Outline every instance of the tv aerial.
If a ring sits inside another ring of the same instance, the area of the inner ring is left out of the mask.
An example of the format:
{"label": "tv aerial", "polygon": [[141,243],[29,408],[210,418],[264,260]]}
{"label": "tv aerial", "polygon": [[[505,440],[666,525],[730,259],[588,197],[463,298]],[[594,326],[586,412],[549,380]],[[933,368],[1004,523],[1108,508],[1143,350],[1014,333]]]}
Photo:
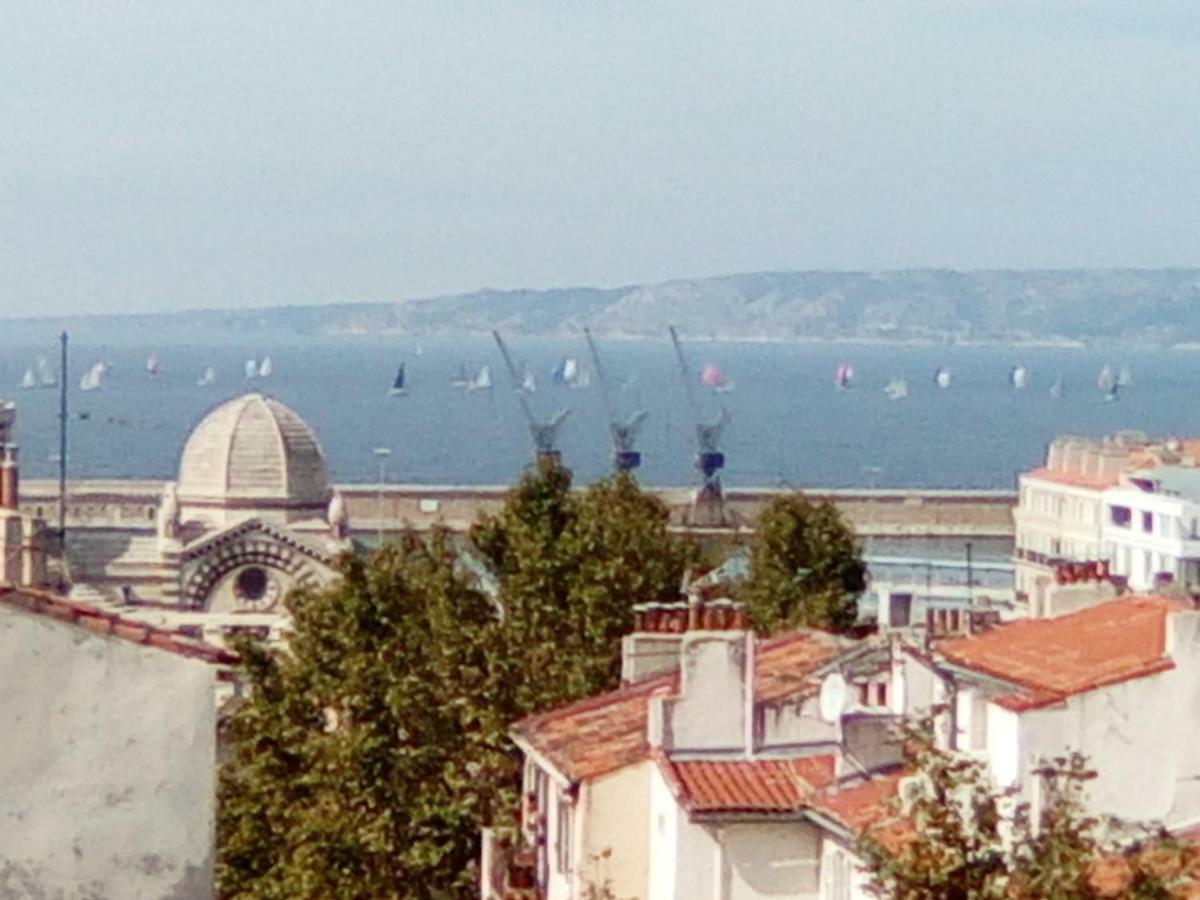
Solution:
{"label": "tv aerial", "polygon": [[647,416],[646,410],[638,411],[625,421],[620,420],[615,411],[615,405],[612,400],[606,371],[603,366],[597,347],[589,329],[585,327],[584,332],[600,388],[613,450],[612,457],[614,468],[617,472],[627,472],[639,468],[641,461],[641,454],[635,448],[636,439]]}
{"label": "tv aerial", "polygon": [[725,455],[720,449],[720,438],[731,417],[722,404],[721,415],[713,422],[705,422],[695,388],[694,379],[686,361],[678,335],[674,326],[669,326],[669,333],[672,341],[695,428],[697,452],[693,463],[704,479],[700,497],[720,502],[722,495],[719,473],[725,463]]}
{"label": "tv aerial", "polygon": [[534,414],[527,398],[527,391],[523,389],[523,376],[518,370],[506,345],[498,331],[493,330],[492,334],[499,349],[510,376],[512,387],[525,417],[530,435],[533,441],[537,460],[557,463],[562,456],[557,446],[559,433],[570,412],[569,408],[562,410],[547,420],[539,420]]}

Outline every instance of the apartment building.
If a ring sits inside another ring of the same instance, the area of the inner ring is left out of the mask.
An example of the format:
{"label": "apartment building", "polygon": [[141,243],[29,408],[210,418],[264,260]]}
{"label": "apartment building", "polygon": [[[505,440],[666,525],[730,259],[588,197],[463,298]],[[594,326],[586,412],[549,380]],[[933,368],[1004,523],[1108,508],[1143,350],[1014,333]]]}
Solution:
{"label": "apartment building", "polygon": [[[1200,822],[1200,761],[1192,751],[1200,737],[1200,612],[1176,598],[1122,597],[1061,616],[998,625],[995,617],[962,616],[955,624],[965,633],[892,635],[852,642],[810,630],[762,641],[749,632],[733,606],[691,602],[644,612],[624,652],[659,661],[638,680],[616,691],[516,723],[512,733],[526,760],[521,842],[513,847],[486,832],[482,897],[486,900],[583,900],[591,887],[609,887],[614,896],[658,900],[864,900],[871,895],[857,844],[867,828],[876,836],[896,820],[895,802],[905,778],[892,726],[899,720],[939,708],[938,739],[946,748],[985,760],[997,784],[1036,806],[1042,802],[1038,762],[1078,749],[1100,772],[1087,794],[1091,813],[1185,830]],[[669,649],[676,653],[673,667],[662,661]]]}
{"label": "apartment building", "polygon": [[[1090,563],[1105,561],[1114,565],[1113,573],[1127,575],[1136,562],[1139,572],[1145,569],[1143,556],[1125,566],[1114,555],[1113,535],[1106,534],[1106,526],[1112,524],[1112,507],[1130,504],[1106,499],[1110,491],[1144,490],[1141,485],[1158,469],[1187,470],[1196,468],[1200,442],[1193,440],[1151,440],[1139,432],[1122,432],[1101,440],[1066,436],[1057,439],[1049,446],[1045,464],[1018,477],[1018,504],[1014,511],[1015,537],[1015,590],[1018,607],[1035,616],[1055,614],[1048,595],[1054,588],[1056,571],[1063,562]],[[1129,584],[1142,591],[1153,587],[1153,577],[1140,577]],[[1157,571],[1161,558],[1150,559],[1152,571]],[[1141,505],[1152,513],[1153,500]]]}

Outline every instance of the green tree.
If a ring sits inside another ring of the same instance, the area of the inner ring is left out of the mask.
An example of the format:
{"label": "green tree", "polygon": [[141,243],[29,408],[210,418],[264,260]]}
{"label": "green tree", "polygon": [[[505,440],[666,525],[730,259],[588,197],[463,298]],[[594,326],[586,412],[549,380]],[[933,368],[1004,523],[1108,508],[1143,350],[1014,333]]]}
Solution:
{"label": "green tree", "polygon": [[857,616],[857,597],[866,587],[866,570],[855,535],[834,505],[828,501],[814,502],[799,493],[780,496],[769,503],[758,518],[751,545],[749,577],[740,594],[756,628],[764,631],[808,626],[842,632],[853,626]]}
{"label": "green tree", "polygon": [[569,472],[558,465],[545,463],[526,473],[499,514],[481,520],[471,537],[499,579],[506,636],[523,651],[512,661],[521,676],[512,708],[520,714],[557,705],[615,687],[620,673],[620,637],[632,627],[634,603],[676,598],[688,563],[694,556],[694,547],[675,538],[668,529],[669,511],[658,499],[642,491],[631,474],[622,474],[574,493]]}
{"label": "green tree", "polygon": [[449,536],[438,532],[427,542],[408,535],[368,561],[350,556],[343,562],[340,581],[329,589],[298,594],[290,600],[295,624],[287,652],[272,653],[246,642],[241,646],[251,693],[229,722],[230,754],[222,770],[218,831],[220,895],[230,898],[400,898],[469,896],[475,884],[479,824],[515,802],[515,761],[503,735],[508,722],[494,711],[495,677],[490,660],[500,638],[493,604],[460,576]]}
{"label": "green tree", "polygon": [[372,557],[346,557],[337,584],[289,597],[294,626],[287,651],[273,653],[253,644],[241,645],[250,692],[228,726],[230,754],[222,770],[218,873],[223,898],[465,898],[475,896],[480,825],[509,822],[518,808],[518,765],[506,731],[520,717],[615,686],[619,676],[619,636],[631,626],[633,603],[675,595],[691,551],[667,530],[667,510],[626,475],[573,493],[569,472],[557,466],[542,466],[526,474],[500,512],[472,529],[473,545],[497,576],[498,597],[487,597],[464,576],[462,541],[439,531],[426,540],[409,534]]}
{"label": "green tree", "polygon": [[1160,834],[1138,829],[1132,840],[1119,842],[1114,835],[1130,832],[1086,813],[1085,786],[1095,775],[1079,753],[1053,759],[1031,774],[1040,780],[1044,803],[1036,815],[1009,792],[995,789],[985,764],[975,758],[937,748],[930,720],[901,729],[909,776],[890,816],[876,822],[860,842],[860,851],[872,875],[871,892],[891,900],[1093,900],[1112,897],[1147,900],[1183,897],[1200,883],[1200,863],[1196,853]]}

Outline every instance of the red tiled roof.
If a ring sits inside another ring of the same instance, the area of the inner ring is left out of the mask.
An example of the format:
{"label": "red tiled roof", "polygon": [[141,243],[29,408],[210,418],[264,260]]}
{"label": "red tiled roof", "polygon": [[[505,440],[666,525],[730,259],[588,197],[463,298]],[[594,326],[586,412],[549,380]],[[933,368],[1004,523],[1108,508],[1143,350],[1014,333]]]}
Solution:
{"label": "red tiled roof", "polygon": [[809,804],[813,809],[823,813],[855,833],[860,833],[895,816],[895,811],[891,801],[897,794],[901,773],[892,773],[867,780],[852,786],[826,790],[811,799]]}
{"label": "red tiled roof", "polygon": [[[555,710],[527,717],[512,728],[514,736],[524,741],[573,781],[595,778],[649,757],[650,751],[647,735],[649,697],[656,692],[675,693],[678,689],[678,674],[671,674],[652,678]],[[757,644],[755,688],[757,700],[769,701],[788,696],[808,687],[808,675],[838,652],[841,644],[838,638],[826,633],[809,629]]]}
{"label": "red tiled roof", "polygon": [[952,663],[1018,685],[1020,689],[996,701],[1015,712],[1041,707],[1103,686],[1154,674],[1174,667],[1166,651],[1166,619],[1170,613],[1189,608],[1185,603],[1168,597],[1123,597],[1057,618],[1018,621],[980,634],[948,640],[936,645],[942,656]]}
{"label": "red tiled roof", "polygon": [[152,626],[52,594],[24,589],[0,588],[0,601],[9,605],[85,628],[89,631],[156,648],[216,665],[229,666],[236,665],[239,660],[237,655],[225,649],[181,635],[176,632]]}
{"label": "red tiled roof", "polygon": [[832,783],[835,777],[836,760],[833,754],[790,759],[671,760],[664,757],[659,760],[660,767],[681,806],[691,813],[729,813],[734,812],[783,813],[795,811],[819,789]]}
{"label": "red tiled roof", "polygon": [[1120,477],[1116,474],[1106,477],[1087,475],[1081,472],[1058,470],[1043,467],[1024,473],[1025,478],[1051,482],[1071,486],[1099,490],[1114,486],[1118,483]]}

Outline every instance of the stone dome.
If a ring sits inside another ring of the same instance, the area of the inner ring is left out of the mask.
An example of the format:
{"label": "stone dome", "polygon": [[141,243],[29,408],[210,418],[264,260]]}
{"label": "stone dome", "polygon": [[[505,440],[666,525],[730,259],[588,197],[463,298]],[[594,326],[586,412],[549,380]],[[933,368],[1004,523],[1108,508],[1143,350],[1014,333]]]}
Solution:
{"label": "stone dome", "polygon": [[177,488],[181,503],[262,508],[283,507],[299,509],[325,506],[330,500],[325,457],[313,430],[298,414],[284,404],[254,392],[223,403],[207,414],[187,439],[181,458]]}

